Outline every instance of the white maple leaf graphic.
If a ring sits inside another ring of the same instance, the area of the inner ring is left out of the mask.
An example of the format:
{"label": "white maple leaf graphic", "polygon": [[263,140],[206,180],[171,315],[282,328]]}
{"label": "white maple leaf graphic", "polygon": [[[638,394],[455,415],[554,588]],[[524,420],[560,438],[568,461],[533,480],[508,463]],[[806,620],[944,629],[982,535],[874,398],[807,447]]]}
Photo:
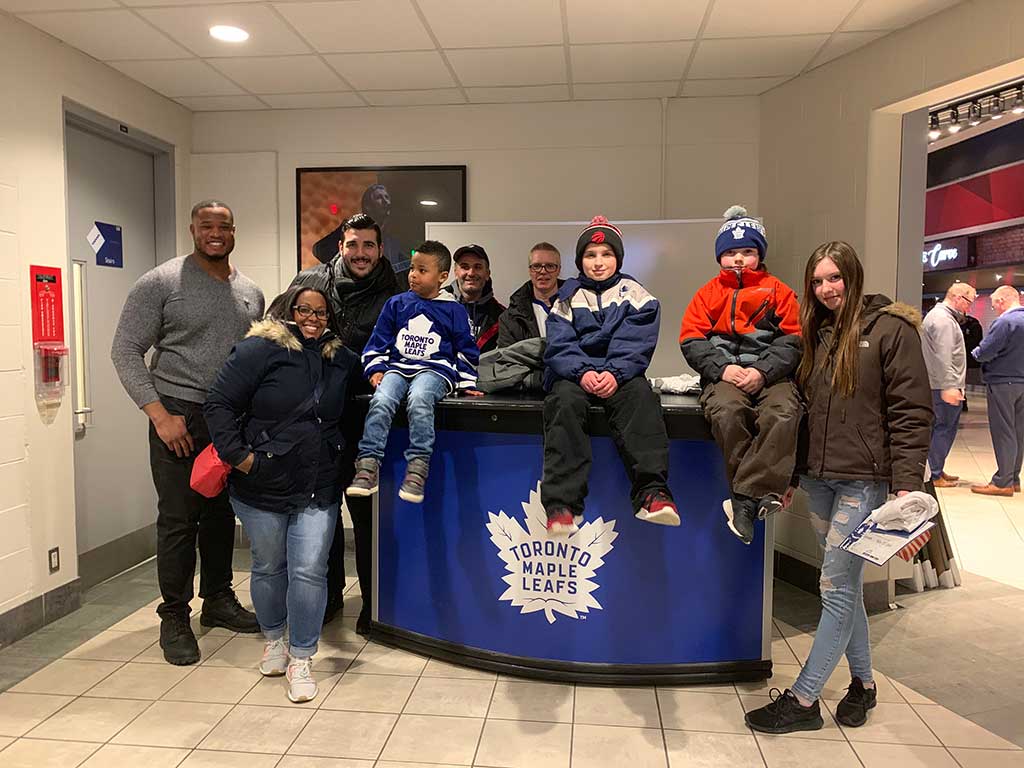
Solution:
{"label": "white maple leaf graphic", "polygon": [[425,314],[418,314],[409,320],[406,326],[397,333],[396,344],[405,357],[416,358],[429,358],[438,351],[441,339],[440,335],[432,331],[433,323]]}
{"label": "white maple leaf graphic", "polygon": [[605,521],[601,518],[584,523],[578,532],[567,538],[549,536],[546,529],[546,515],[540,500],[540,482],[522,505],[526,518],[526,528],[503,511],[496,514],[489,512],[488,530],[508,573],[502,578],[509,586],[499,599],[507,600],[524,614],[543,611],[549,623],[554,623],[557,614],[576,619],[593,609],[603,609],[593,594],[599,587],[593,579],[618,535],[614,520]]}

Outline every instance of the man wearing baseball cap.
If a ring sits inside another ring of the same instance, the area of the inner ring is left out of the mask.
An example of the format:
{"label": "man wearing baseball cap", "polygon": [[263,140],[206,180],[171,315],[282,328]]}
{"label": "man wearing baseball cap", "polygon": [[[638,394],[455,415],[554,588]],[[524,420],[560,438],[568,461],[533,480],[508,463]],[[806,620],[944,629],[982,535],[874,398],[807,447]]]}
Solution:
{"label": "man wearing baseball cap", "polygon": [[444,289],[449,292],[464,306],[469,315],[471,329],[481,353],[496,349],[498,340],[499,318],[506,308],[494,298],[489,265],[489,258],[484,248],[477,244],[468,244],[457,249],[453,255],[456,281]]}

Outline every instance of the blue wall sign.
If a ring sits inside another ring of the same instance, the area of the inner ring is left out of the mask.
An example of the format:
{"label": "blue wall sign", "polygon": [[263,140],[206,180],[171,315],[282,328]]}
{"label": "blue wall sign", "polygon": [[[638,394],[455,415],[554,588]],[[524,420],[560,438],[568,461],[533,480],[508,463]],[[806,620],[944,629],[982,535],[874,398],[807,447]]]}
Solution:
{"label": "blue wall sign", "polygon": [[97,265],[118,268],[123,268],[122,230],[120,226],[96,221],[87,238],[90,245],[95,252]]}

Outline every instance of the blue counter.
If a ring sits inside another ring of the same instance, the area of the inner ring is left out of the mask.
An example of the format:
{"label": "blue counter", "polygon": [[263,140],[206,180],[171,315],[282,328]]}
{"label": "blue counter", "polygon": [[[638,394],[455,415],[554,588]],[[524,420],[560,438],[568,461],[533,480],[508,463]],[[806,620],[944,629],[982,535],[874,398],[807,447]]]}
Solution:
{"label": "blue counter", "polygon": [[746,547],[727,530],[720,502],[728,496],[721,456],[706,428],[694,397],[663,397],[663,408],[670,439],[670,484],[683,524],[673,529],[638,521],[632,516],[628,482],[600,409],[591,410],[594,461],[584,523],[572,538],[548,539],[539,494],[542,465],[541,401],[489,396],[482,400],[445,400],[437,410],[437,442],[423,505],[401,502],[397,493],[403,475],[407,430],[393,430],[382,468],[375,523],[373,636],[389,643],[471,666],[512,674],[580,682],[667,684],[758,680],[770,676],[772,555],[771,524],[758,524],[754,544]]}

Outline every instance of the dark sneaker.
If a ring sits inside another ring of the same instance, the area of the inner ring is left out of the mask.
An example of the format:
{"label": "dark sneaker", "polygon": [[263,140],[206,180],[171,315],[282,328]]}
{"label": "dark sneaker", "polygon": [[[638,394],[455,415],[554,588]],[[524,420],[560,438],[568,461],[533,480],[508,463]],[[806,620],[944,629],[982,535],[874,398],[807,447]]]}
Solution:
{"label": "dark sneaker", "polygon": [[251,634],[260,632],[261,630],[255,614],[241,606],[233,590],[228,589],[219,594],[204,600],[200,618],[200,624],[205,627],[221,627],[235,632]]}
{"label": "dark sneaker", "polygon": [[179,614],[173,614],[161,617],[159,642],[166,662],[175,665],[189,665],[197,663],[200,659],[200,652],[197,641],[189,622],[189,617]]}
{"label": "dark sneaker", "polygon": [[770,690],[771,703],[746,713],[745,720],[747,726],[756,731],[771,734],[783,734],[799,731],[819,730],[825,725],[820,712],[820,703],[816,701],[809,707],[802,706],[792,692],[788,689],[780,693],[778,689],[774,688]]}
{"label": "dark sneaker", "polygon": [[727,524],[732,533],[744,543],[748,545],[752,543],[754,535],[754,523],[757,514],[756,503],[751,499],[745,497],[735,496],[723,502],[723,509],[727,518]]}
{"label": "dark sneaker", "polygon": [[578,532],[579,529],[575,521],[573,512],[568,507],[562,506],[557,506],[547,510],[547,530],[550,535],[557,536],[568,536]]}
{"label": "dark sneaker", "polygon": [[379,484],[379,463],[377,459],[370,457],[356,459],[356,473],[346,492],[347,496],[360,497],[366,497],[377,493]]}
{"label": "dark sneaker", "polygon": [[650,523],[669,526],[680,526],[680,519],[676,506],[667,491],[663,489],[659,489],[645,496],[641,509],[636,512],[636,518]]}
{"label": "dark sneaker", "polygon": [[329,597],[325,609],[322,625],[325,626],[333,620],[341,611],[343,607],[343,600],[340,595],[336,598]]}
{"label": "dark sneaker", "polygon": [[859,677],[853,677],[852,681],[845,696],[839,703],[836,710],[836,720],[843,725],[850,727],[859,727],[866,722],[868,710],[875,708],[877,701],[877,691],[875,687],[866,688]]}
{"label": "dark sneaker", "polygon": [[367,638],[370,634],[370,623],[371,619],[369,610],[364,606],[357,618],[355,629],[356,634]]}
{"label": "dark sneaker", "polygon": [[409,460],[404,478],[399,491],[399,498],[411,503],[421,503],[424,499],[424,489],[429,469],[429,460],[421,458],[414,458]]}
{"label": "dark sneaker", "polygon": [[777,494],[768,494],[760,499],[757,508],[757,519],[763,520],[772,515],[782,510],[784,506],[781,497]]}

